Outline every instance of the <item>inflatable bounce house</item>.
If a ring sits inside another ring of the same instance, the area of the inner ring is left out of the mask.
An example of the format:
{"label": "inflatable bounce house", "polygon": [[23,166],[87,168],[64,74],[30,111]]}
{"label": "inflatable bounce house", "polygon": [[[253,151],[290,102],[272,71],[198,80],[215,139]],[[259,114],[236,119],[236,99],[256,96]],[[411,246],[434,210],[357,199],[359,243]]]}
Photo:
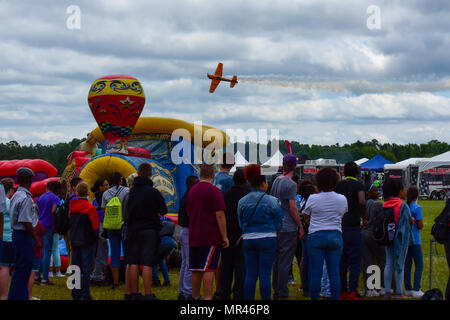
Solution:
{"label": "inflatable bounce house", "polygon": [[[153,169],[152,180],[155,186],[165,198],[169,217],[176,222],[180,200],[186,189],[185,184],[186,178],[191,175],[198,175],[198,166],[186,160],[177,165],[172,161],[171,153],[178,144],[185,144],[178,149],[191,154],[177,154],[184,159],[194,159],[195,141],[187,141],[172,135],[175,129],[183,129],[189,132],[190,136],[194,138],[194,125],[181,120],[157,117],[139,117],[145,105],[145,95],[142,87],[138,80],[132,77],[123,75],[113,75],[97,79],[91,86],[88,97],[88,104],[99,126],[89,134],[87,139],[73,152],[68,156],[68,164],[61,178],[67,182],[74,176],[79,176],[92,187],[96,180],[100,178],[109,178],[112,173],[116,171],[126,178],[131,174],[136,172],[140,164],[144,162],[150,163]],[[207,129],[211,136],[220,136],[223,142],[227,143],[226,133],[208,126],[200,126],[203,134]],[[203,142],[202,138],[198,143],[198,147],[205,148],[211,141]]]}
{"label": "inflatable bounce house", "polygon": [[48,182],[53,181],[59,181],[60,179],[57,175],[57,170],[54,166],[47,162],[43,160],[39,159],[26,159],[22,160],[8,160],[0,161],[0,180],[4,178],[9,178],[13,179],[15,184],[17,184],[17,179],[16,172],[18,168],[25,167],[30,168],[35,174],[32,180],[32,184],[30,188],[30,191],[33,196],[35,200],[41,195],[46,192],[46,186]]}

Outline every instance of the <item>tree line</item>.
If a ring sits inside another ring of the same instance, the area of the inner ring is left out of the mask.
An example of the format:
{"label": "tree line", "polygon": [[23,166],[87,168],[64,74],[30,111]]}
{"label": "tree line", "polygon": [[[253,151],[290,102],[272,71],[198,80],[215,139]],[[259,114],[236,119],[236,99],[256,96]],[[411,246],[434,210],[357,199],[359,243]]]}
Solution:
{"label": "tree line", "polygon": [[[427,143],[417,144],[394,144],[388,143],[382,144],[375,139],[365,142],[357,141],[353,143],[341,145],[337,143],[333,145],[314,145],[302,144],[296,141],[290,141],[293,151],[299,159],[300,163],[304,163],[306,160],[322,158],[329,159],[335,159],[339,163],[344,163],[350,161],[354,161],[363,158],[371,158],[377,154],[380,154],[387,159],[393,162],[397,162],[414,157],[431,157],[449,151],[450,147],[449,143],[432,140]],[[29,159],[42,159],[47,161],[56,167],[60,176],[67,165],[67,156],[85,139],[73,139],[72,141],[65,143],[64,142],[51,145],[32,144],[28,145],[21,145],[16,141],[11,141],[4,143],[0,143],[0,160]],[[246,149],[244,156],[248,155],[250,146],[254,147],[256,143],[248,142],[243,146],[235,142],[235,153],[240,146]],[[283,140],[278,142],[281,153],[286,154],[288,152]],[[269,151],[271,143],[278,143],[275,141],[263,146],[256,145],[257,148],[262,147],[267,147]]]}

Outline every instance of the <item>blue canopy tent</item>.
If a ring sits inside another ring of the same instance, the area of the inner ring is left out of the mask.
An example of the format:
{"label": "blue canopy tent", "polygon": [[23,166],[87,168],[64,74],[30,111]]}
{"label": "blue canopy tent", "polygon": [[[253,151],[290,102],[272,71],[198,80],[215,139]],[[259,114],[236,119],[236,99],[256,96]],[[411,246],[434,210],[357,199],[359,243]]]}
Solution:
{"label": "blue canopy tent", "polygon": [[387,164],[391,164],[394,162],[389,161],[379,154],[378,154],[366,162],[365,162],[360,165],[362,172],[363,170],[363,175],[365,183],[373,183],[375,179],[376,180],[382,180],[383,178],[382,174],[376,173],[378,172],[383,172],[384,170],[384,165]]}
{"label": "blue canopy tent", "polygon": [[379,154],[378,154],[366,162],[365,162],[360,165],[362,170],[367,171],[383,171],[384,169],[384,165],[387,164],[391,164],[394,162],[389,161]]}

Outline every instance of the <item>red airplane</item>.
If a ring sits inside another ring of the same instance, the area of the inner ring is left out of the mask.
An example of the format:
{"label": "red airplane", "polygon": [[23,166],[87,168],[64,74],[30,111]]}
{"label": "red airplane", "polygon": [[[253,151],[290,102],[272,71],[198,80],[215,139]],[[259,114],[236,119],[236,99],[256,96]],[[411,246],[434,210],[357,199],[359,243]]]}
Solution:
{"label": "red airplane", "polygon": [[220,81],[225,81],[230,82],[230,87],[233,88],[238,81],[237,82],[237,77],[235,74],[232,79],[230,79],[222,77],[223,64],[219,63],[214,74],[215,75],[207,74],[208,78],[212,80],[209,92],[213,93],[218,85],[219,85]]}

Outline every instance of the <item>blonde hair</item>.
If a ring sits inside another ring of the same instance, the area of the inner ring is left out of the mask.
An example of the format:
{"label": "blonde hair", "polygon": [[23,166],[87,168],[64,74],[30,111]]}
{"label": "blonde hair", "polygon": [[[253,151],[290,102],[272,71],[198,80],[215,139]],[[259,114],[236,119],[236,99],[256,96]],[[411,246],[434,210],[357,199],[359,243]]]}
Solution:
{"label": "blonde hair", "polygon": [[77,185],[76,190],[76,192],[77,196],[81,198],[82,197],[88,197],[89,195],[89,187],[87,183],[85,182],[81,182]]}
{"label": "blonde hair", "polygon": [[137,173],[133,173],[129,175],[126,180],[128,187],[131,188],[133,187],[134,180],[138,175]]}

